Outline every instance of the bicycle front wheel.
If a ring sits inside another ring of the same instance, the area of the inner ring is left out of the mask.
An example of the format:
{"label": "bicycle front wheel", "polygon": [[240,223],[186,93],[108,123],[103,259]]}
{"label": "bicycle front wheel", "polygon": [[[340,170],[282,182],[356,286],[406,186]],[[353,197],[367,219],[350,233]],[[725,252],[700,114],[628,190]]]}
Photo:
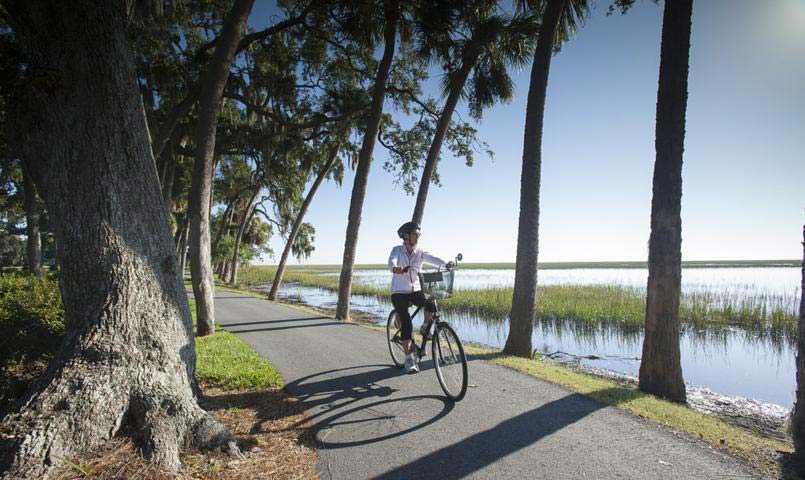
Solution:
{"label": "bicycle front wheel", "polygon": [[397,312],[393,310],[389,315],[386,329],[387,333],[387,339],[390,353],[394,363],[397,368],[403,368],[404,365],[405,355],[404,349],[401,342],[401,324]]}
{"label": "bicycle front wheel", "polygon": [[453,328],[444,322],[436,325],[432,343],[432,356],[438,380],[447,397],[454,401],[459,401],[465,396],[468,383],[468,374],[467,363],[462,344]]}

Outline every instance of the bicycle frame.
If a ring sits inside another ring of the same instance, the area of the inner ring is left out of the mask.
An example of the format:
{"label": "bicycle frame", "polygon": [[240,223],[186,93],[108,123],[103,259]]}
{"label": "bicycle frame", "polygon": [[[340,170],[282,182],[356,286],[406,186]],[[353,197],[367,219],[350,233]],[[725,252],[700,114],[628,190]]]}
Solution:
{"label": "bicycle frame", "polygon": [[[427,344],[428,340],[428,336],[423,336],[422,340],[421,345],[417,345],[412,338],[412,352],[415,351],[419,360],[424,356],[425,348]],[[440,313],[438,309],[438,304],[436,299],[432,299],[436,310],[432,315],[432,321],[429,327],[429,331],[433,330],[434,326],[441,322],[440,317]],[[414,319],[423,307],[418,307],[411,316],[411,320],[412,324]]]}

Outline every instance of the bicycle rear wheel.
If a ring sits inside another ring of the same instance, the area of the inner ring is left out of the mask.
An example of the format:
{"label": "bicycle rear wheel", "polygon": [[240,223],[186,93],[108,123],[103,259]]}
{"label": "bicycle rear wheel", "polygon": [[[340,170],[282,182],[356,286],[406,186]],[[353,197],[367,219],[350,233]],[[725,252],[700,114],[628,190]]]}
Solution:
{"label": "bicycle rear wheel", "polygon": [[387,339],[390,353],[394,363],[397,368],[404,368],[405,353],[400,339],[401,333],[401,326],[397,312],[393,310],[389,315],[386,329],[387,333]]}
{"label": "bicycle rear wheel", "polygon": [[432,356],[438,380],[447,397],[454,401],[459,401],[465,396],[468,382],[468,372],[466,359],[462,345],[456,333],[450,325],[441,322],[436,325],[432,342]]}

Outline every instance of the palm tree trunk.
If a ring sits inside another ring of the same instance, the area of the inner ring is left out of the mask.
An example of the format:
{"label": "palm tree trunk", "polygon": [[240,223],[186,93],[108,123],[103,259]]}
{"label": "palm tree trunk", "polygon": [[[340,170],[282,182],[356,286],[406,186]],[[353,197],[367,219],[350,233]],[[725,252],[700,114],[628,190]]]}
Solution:
{"label": "palm tree trunk", "polygon": [[38,277],[41,276],[41,257],[40,212],[37,197],[36,187],[30,174],[23,166],[23,186],[24,202],[26,214],[27,252],[27,265],[29,272]]}
{"label": "palm tree trunk", "polygon": [[221,220],[221,222],[212,243],[211,251],[215,252],[221,240],[224,236],[232,222],[234,214],[234,205],[240,198],[235,198],[228,203]]}
{"label": "palm tree trunk", "polygon": [[222,260],[222,269],[219,275],[220,280],[224,283],[229,283],[231,276],[231,261]]}
{"label": "palm tree trunk", "polygon": [[303,222],[304,217],[319,187],[326,176],[335,164],[337,157],[339,146],[337,143],[332,149],[327,164],[322,168],[306,196],[296,218],[282,254],[269,295],[269,300],[275,301],[277,299],[278,291],[281,285],[287,261],[296,237]]}
{"label": "palm tree trunk", "polygon": [[385,21],[384,36],[384,52],[378,70],[373,90],[372,101],[355,176],[350,205],[342,266],[340,277],[338,301],[336,311],[336,318],[344,320],[349,319],[349,305],[351,294],[351,282],[363,206],[375,141],[378,132],[382,114],[387,81],[395,49],[397,23],[400,15],[399,0],[384,0]]}
{"label": "palm tree trunk", "polygon": [[187,265],[188,249],[189,226],[189,222],[185,222],[183,228],[180,241],[178,247],[179,269],[180,275],[183,280]]}
{"label": "palm tree trunk", "polygon": [[797,370],[797,387],[796,398],[791,420],[791,424],[790,431],[793,438],[795,450],[795,454],[798,458],[800,465],[805,466],[805,226],[803,226],[803,260],[801,270],[801,288],[800,292],[801,296],[798,323],[798,335],[796,360]]}
{"label": "palm tree trunk", "polygon": [[139,451],[163,467],[178,469],[180,449],[191,444],[207,447],[234,442],[221,425],[199,407],[194,395],[195,355],[191,316],[178,274],[167,217],[161,199],[140,98],[136,91],[136,73],[126,34],[128,19],[125,2],[70,1],[29,1],[3,2],[27,63],[26,77],[8,104],[9,116],[23,141],[21,154],[43,197],[55,229],[66,330],[64,340],[47,369],[3,423],[20,429],[3,478],[42,478],[82,452],[105,444],[122,429],[132,432]]}
{"label": "palm tree trunk", "polygon": [[532,337],[535,312],[538,256],[539,198],[541,171],[541,151],[545,104],[549,72],[554,45],[554,39],[565,0],[548,0],[540,29],[532,66],[527,106],[521,177],[521,191],[514,289],[510,319],[510,329],[504,349],[504,353],[528,358],[532,353]]}
{"label": "palm tree trunk", "polygon": [[174,247],[177,254],[180,252],[180,246],[183,236],[187,230],[188,222],[187,214],[180,214],[182,213],[176,215],[178,217],[176,230],[174,234]]}
{"label": "palm tree trunk", "polygon": [[217,126],[217,119],[223,91],[239,41],[246,29],[246,22],[252,7],[254,0],[236,0],[225,21],[214,51],[205,71],[201,86],[196,136],[196,157],[194,165],[189,203],[190,233],[190,260],[192,281],[197,313],[197,335],[202,336],[213,334],[214,319],[213,286],[210,243],[209,216],[211,201],[215,141]]}
{"label": "palm tree trunk", "polygon": [[639,390],[678,402],[686,402],[686,394],[681,367],[679,341],[680,332],[679,307],[681,283],[681,217],[682,173],[692,8],[692,0],[678,0],[665,2],[663,22],[655,139],[656,158],[654,171],[649,248],[645,335],[639,375]]}
{"label": "palm tree trunk", "polygon": [[436,126],[436,130],[427,156],[419,187],[412,220],[421,226],[429,188],[434,170],[439,159],[441,147],[455,109],[463,91],[464,86],[471,70],[475,62],[465,61],[461,73],[460,82],[451,90]]}
{"label": "palm tree trunk", "polygon": [[243,236],[254,214],[256,205],[254,203],[260,190],[259,184],[255,189],[246,205],[244,212],[244,215],[235,238],[235,244],[231,261],[231,270],[232,276],[228,279],[228,283],[233,286],[237,286],[237,275],[239,263],[239,251],[242,239]]}

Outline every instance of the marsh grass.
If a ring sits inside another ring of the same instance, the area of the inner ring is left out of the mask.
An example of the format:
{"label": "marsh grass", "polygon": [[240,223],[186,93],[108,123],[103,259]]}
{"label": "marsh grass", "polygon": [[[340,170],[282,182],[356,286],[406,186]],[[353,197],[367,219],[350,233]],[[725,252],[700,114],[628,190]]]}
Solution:
{"label": "marsh grass", "polygon": [[[703,334],[719,334],[736,327],[748,333],[751,338],[770,341],[773,345],[795,344],[797,336],[797,323],[798,313],[794,296],[781,296],[763,292],[749,293],[745,290],[727,290],[705,286],[701,286],[681,296],[680,317],[684,328]],[[564,284],[538,287],[536,304],[540,323],[573,330],[578,333],[607,329],[629,336],[641,333],[645,317],[645,293],[643,289],[618,285],[586,285]],[[451,299],[440,302],[440,308],[447,313],[454,313],[469,317],[474,316],[490,324],[506,323],[511,307],[513,287],[493,287],[484,289],[458,290]],[[293,267],[286,272],[284,282],[338,291],[339,276],[320,274],[329,272],[328,266],[303,268]],[[245,286],[270,283],[274,278],[275,267],[245,267],[240,275],[241,284]],[[389,297],[387,288],[353,282],[352,293],[384,299]]]}

